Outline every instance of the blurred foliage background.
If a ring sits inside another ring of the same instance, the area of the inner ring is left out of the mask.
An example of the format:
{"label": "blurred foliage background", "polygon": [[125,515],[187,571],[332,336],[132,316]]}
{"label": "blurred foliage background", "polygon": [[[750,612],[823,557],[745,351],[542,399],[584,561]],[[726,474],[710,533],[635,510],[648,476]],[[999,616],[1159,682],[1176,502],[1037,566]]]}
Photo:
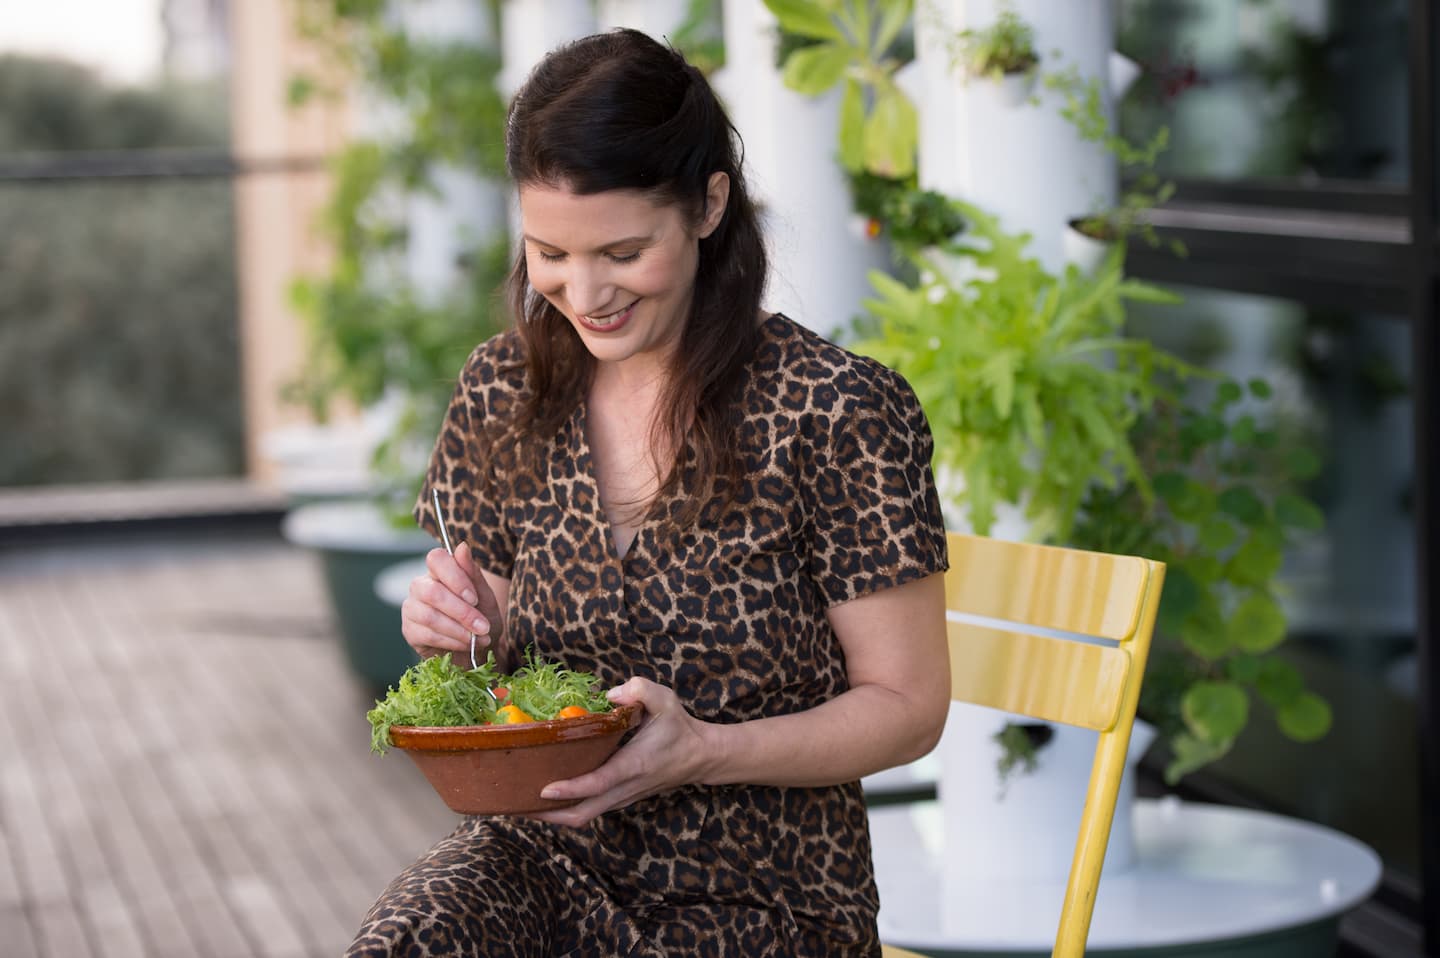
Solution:
{"label": "blurred foliage background", "polygon": [[[124,178],[85,179],[0,179],[0,410],[0,486],[237,475],[243,471],[242,405],[238,356],[232,184],[228,178]],[[83,67],[57,60],[0,55],[0,165],[41,164],[71,151],[171,149],[224,150],[229,137],[225,86],[217,82],[130,87],[112,86]]]}

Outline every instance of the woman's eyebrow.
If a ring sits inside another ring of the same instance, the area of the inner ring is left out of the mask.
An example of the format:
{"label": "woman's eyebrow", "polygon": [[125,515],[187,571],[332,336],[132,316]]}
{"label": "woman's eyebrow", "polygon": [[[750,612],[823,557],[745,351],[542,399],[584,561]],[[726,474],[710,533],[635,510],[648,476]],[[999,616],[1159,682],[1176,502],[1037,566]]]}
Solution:
{"label": "woman's eyebrow", "polygon": [[[653,237],[647,234],[627,237],[608,242],[596,249],[601,251],[622,246],[649,243]],[[523,238],[537,245],[557,249],[563,249],[563,247],[527,233],[524,233]]]}

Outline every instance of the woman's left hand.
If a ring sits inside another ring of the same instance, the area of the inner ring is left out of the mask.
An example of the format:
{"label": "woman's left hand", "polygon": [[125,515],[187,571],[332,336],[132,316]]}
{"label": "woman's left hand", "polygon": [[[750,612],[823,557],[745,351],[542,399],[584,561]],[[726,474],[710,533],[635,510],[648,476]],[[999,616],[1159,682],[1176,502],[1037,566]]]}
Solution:
{"label": "woman's left hand", "polygon": [[706,729],[711,726],[690,715],[673,690],[637,676],[609,691],[608,698],[616,705],[639,704],[643,710],[641,725],[632,738],[598,769],[578,777],[549,784],[541,793],[545,799],[582,799],[577,805],[532,815],[542,821],[571,826],[583,826],[604,812],[622,808],[644,798],[701,780],[705,764],[712,751],[706,744]]}

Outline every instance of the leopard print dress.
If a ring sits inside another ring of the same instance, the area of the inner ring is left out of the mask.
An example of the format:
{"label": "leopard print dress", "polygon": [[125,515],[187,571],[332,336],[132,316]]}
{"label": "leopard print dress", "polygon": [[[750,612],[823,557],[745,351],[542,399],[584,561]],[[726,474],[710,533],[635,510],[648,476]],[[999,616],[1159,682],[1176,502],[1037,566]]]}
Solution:
{"label": "leopard print dress", "polygon": [[[526,385],[519,338],[507,332],[478,347],[465,368],[436,448],[421,501],[438,489],[453,526],[484,566],[511,579],[509,630],[515,643],[616,685],[635,674],[673,688],[694,716],[710,722],[735,722],[809,709],[847,690],[843,652],[826,619],[826,607],[944,570],[945,536],[930,469],[931,439],[919,404],[901,377],[776,315],[768,319],[745,387],[740,449],[749,479],[727,510],[706,507],[697,522],[676,532],[653,520],[643,525],[624,557],[616,554],[593,478],[582,403],[553,440],[542,475],[526,469],[495,439]],[[691,786],[653,797],[574,829],[523,818],[471,817],[393,881],[367,915],[348,955],[621,956],[878,956],[877,911],[866,811],[858,781],[832,787]],[[434,532],[427,508],[416,516]]]}

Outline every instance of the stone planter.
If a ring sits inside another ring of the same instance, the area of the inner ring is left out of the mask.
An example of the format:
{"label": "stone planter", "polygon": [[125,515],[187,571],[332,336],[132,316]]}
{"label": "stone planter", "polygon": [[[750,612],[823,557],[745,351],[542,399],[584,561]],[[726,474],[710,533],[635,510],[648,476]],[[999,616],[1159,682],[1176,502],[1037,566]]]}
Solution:
{"label": "stone planter", "polygon": [[312,551],[320,561],[347,661],[355,675],[373,692],[381,695],[417,658],[401,636],[399,608],[375,595],[376,575],[403,559],[423,556],[435,543],[428,534],[416,528],[404,529],[394,527],[373,502],[355,499],[302,505],[289,512],[281,527],[287,541]]}

